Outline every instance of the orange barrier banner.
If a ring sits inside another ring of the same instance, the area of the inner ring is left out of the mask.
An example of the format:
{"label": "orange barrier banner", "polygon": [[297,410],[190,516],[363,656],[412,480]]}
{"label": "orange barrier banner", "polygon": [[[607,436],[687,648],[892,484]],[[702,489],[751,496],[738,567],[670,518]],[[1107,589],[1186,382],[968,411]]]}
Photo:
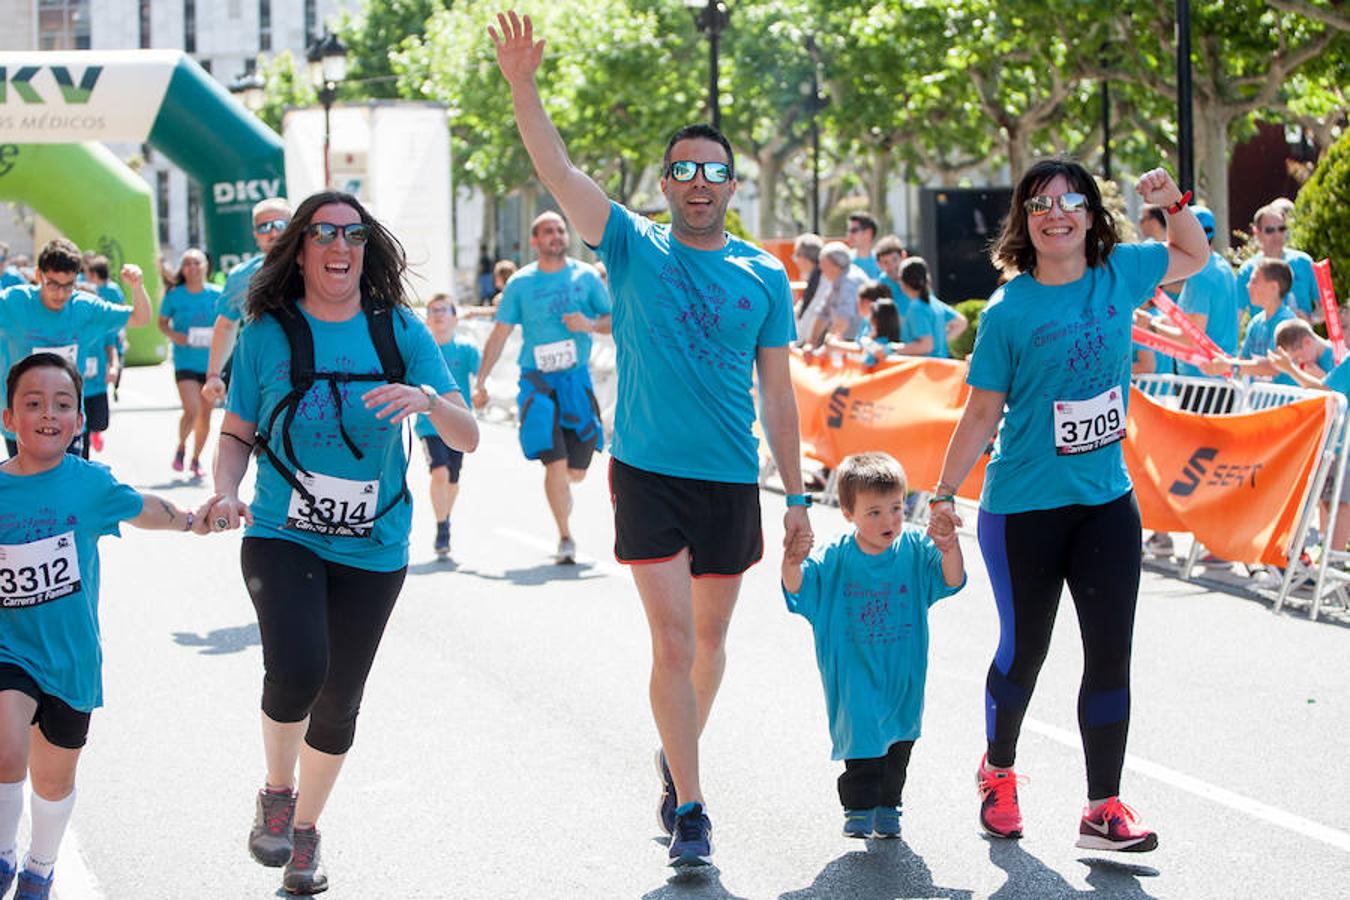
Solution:
{"label": "orange barrier banner", "polygon": [[[850,359],[835,360],[830,353],[810,360],[794,349],[790,358],[793,384],[796,393],[804,453],[834,469],[850,453],[881,450],[893,454],[904,467],[912,490],[930,490],[939,477],[946,449],[971,389],[964,383],[967,367],[964,361],[916,357],[887,360],[872,368]],[[964,497],[978,499],[987,456],[979,462],[959,493]]]}
{"label": "orange barrier banner", "polygon": [[1287,566],[1287,552],[1320,450],[1329,411],[1326,401],[1314,398],[1251,414],[1208,416],[1172,410],[1132,388],[1124,450],[1146,529],[1191,533],[1212,552],[1224,560]]}

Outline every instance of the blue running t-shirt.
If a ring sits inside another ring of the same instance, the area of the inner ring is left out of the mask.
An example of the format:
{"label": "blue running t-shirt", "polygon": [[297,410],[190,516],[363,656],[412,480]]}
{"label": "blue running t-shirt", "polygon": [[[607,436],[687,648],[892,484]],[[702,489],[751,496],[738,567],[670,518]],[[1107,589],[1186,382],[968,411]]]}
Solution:
{"label": "blue running t-shirt", "polygon": [[618,390],[612,456],[635,468],[671,476],[731,483],[756,484],[759,472],[758,445],[751,429],[757,415],[752,397],[753,369],[759,347],[785,347],[795,336],[790,286],[783,265],[768,253],[731,235],[720,251],[692,249],[672,237],[669,225],[658,224],[613,202],[598,253],[608,267],[614,303],[613,330],[617,352]]}
{"label": "blue running t-shirt", "polygon": [[1105,264],[1088,268],[1080,279],[1065,285],[1041,285],[1028,272],[1015,277],[993,294],[981,317],[966,381],[973,387],[1006,394],[1006,409],[985,478],[980,507],[991,513],[1005,514],[1077,504],[1098,505],[1115,499],[1132,489],[1121,451],[1130,378],[1132,310],[1152,294],[1168,268],[1168,250],[1165,244],[1116,245]]}
{"label": "blue running t-shirt", "polygon": [[[1233,354],[1238,346],[1238,288],[1231,265],[1220,254],[1212,252],[1204,268],[1185,282],[1177,302],[1183,313],[1207,315],[1205,334],[1226,353]],[[1204,373],[1194,364],[1177,362],[1177,374],[1204,377]]]}
{"label": "blue running t-shirt", "polygon": [[[330,382],[317,379],[301,400],[289,433],[298,461],[308,472],[323,476],[330,502],[367,503],[365,518],[384,507],[402,491],[407,460],[402,426],[394,426],[365,407],[361,397],[384,382],[348,382],[337,385],[342,398],[340,422],[364,456],[358,461],[339,433]],[[323,559],[371,571],[394,571],[407,564],[412,505],[402,501],[373,523],[368,535],[348,536],[303,530],[303,506],[288,482],[265,457],[259,456],[254,500],[250,506],[255,522],[244,535],[284,539],[304,545]],[[270,314],[244,326],[235,355],[226,408],[244,421],[265,430],[276,405],[291,392],[289,344],[281,327]],[[313,336],[316,371],[376,373],[382,370],[363,312],[343,322],[322,321],[304,314]],[[457,389],[440,352],[425,325],[412,313],[400,309],[394,322],[395,339],[405,365],[407,383],[430,385],[438,394]],[[284,460],[281,429],[285,414],[278,417],[272,437],[274,452]]]}
{"label": "blue running t-shirt", "polygon": [[[577,311],[592,319],[612,313],[609,293],[593,267],[569,258],[558,272],[542,272],[534,262],[524,267],[507,281],[495,318],[497,322],[521,326],[522,342],[518,363],[521,370],[566,371],[588,365],[592,344],[590,332],[572,332],[563,321],[563,315]],[[554,365],[561,358],[573,359],[572,365]],[[558,356],[559,351],[566,351],[567,357]]]}
{"label": "blue running t-shirt", "polygon": [[119,523],[141,514],[142,498],[134,489],[118,482],[105,465],[66,454],[57,466],[40,474],[21,476],[0,471],[0,653],[0,663],[18,666],[35,680],[43,692],[56,696],[78,711],[89,711],[102,705],[101,654],[98,609],[100,571],[97,541],[102,535],[119,535]]}
{"label": "blue running t-shirt", "polygon": [[176,370],[207,373],[208,363],[218,300],[222,292],[219,287],[206,283],[201,291],[193,293],[184,285],[176,286],[167,292],[161,302],[159,316],[169,319],[172,330],[186,334],[188,341],[186,345],[172,344],[172,364]]}
{"label": "blue running t-shirt", "polygon": [[261,267],[265,259],[265,255],[258,255],[235,267],[229,274],[223,287],[217,297],[216,314],[237,322],[242,318],[244,307],[252,277]]}
{"label": "blue running t-shirt", "polygon": [[[477,373],[481,360],[481,353],[473,343],[456,334],[445,344],[438,346],[445,361],[450,374],[466,404],[472,410],[471,387],[471,376]],[[436,431],[428,416],[423,414],[416,418],[415,433],[418,438],[436,435]]]}

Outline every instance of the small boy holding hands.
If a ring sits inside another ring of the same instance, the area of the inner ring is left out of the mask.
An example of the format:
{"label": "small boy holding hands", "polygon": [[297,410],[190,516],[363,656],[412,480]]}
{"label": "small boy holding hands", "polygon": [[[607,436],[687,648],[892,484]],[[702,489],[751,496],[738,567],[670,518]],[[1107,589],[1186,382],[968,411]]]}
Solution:
{"label": "small boy holding hands", "polygon": [[955,531],[930,540],[920,528],[904,523],[906,480],[902,466],[887,453],[862,453],[845,458],[837,471],[840,508],[853,530],[812,551],[807,541],[785,549],[781,577],[788,609],[811,622],[828,709],[834,759],[844,759],[846,771],[837,779],[846,837],[899,837],[901,797],[911,752],[920,730],[928,652],[927,607],[965,586],[963,558]]}

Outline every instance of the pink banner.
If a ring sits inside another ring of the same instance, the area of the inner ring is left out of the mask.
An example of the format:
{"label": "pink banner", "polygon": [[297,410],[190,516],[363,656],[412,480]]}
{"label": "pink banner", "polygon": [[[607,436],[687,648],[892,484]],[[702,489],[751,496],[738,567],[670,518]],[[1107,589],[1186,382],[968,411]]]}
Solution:
{"label": "pink banner", "polygon": [[1329,339],[1333,348],[1334,360],[1339,364],[1347,354],[1343,330],[1332,279],[1329,259],[1324,259],[1314,264],[1314,270],[1318,286]]}

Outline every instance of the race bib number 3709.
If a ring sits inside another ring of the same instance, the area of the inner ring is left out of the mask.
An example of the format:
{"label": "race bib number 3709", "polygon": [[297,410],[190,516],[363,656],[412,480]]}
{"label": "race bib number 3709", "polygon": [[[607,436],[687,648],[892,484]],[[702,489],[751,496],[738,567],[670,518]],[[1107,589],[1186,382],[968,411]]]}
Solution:
{"label": "race bib number 3709", "polygon": [[286,528],[331,536],[354,537],[366,537],[371,534],[378,501],[379,481],[362,481],[338,478],[317,473],[297,473],[297,477],[313,498],[308,500],[299,490],[293,490],[287,514]]}
{"label": "race bib number 3709", "polygon": [[1125,414],[1123,392],[1118,386],[1089,399],[1074,401],[1054,401],[1053,409],[1056,455],[1074,455],[1092,451],[1122,440],[1126,434]]}
{"label": "race bib number 3709", "polygon": [[79,562],[74,531],[23,544],[0,546],[0,607],[9,608],[30,607],[53,601],[77,592],[81,589]]}

